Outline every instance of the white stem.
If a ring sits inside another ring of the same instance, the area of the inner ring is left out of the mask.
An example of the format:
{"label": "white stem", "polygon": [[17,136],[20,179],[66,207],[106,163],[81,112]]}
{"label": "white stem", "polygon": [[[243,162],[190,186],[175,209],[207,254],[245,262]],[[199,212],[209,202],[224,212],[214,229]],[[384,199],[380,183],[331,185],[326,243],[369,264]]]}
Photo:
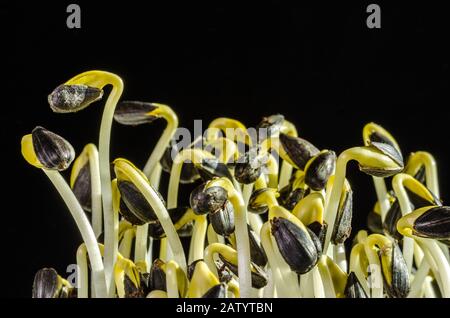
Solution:
{"label": "white stem", "polygon": [[125,258],[129,259],[131,254],[131,251],[133,240],[135,237],[135,231],[133,228],[126,230],[120,243],[119,248],[119,253]]}
{"label": "white stem", "polygon": [[268,280],[268,284],[263,288],[263,293],[262,297],[265,298],[273,298],[274,296],[275,283],[274,280],[272,272],[273,271],[269,268],[268,268],[266,273],[267,273]]}
{"label": "white stem", "polygon": [[113,212],[112,201],[112,191],[110,169],[110,140],[111,130],[115,108],[123,90],[123,85],[121,79],[116,79],[120,85],[114,85],[105,105],[100,126],[99,147],[99,162],[101,185],[101,190],[103,207],[104,227],[104,237],[105,245],[104,256],[105,266],[104,270],[106,279],[106,287],[109,297],[113,297],[114,293],[114,279],[113,275],[114,265],[116,261],[118,248],[118,214]]}
{"label": "white stem", "polygon": [[89,164],[91,180],[91,191],[92,213],[92,225],[95,236],[98,238],[102,231],[102,216],[102,202],[101,183],[99,165],[99,161],[98,152],[95,146],[91,144],[90,146],[92,150],[88,151],[89,157]]}
{"label": "white stem", "polygon": [[76,254],[77,266],[77,298],[88,298],[89,294],[88,293],[89,284],[88,277],[88,267],[86,254],[87,252],[86,248],[83,243],[78,249]]}
{"label": "white stem", "polygon": [[261,243],[263,248],[267,255],[267,257],[272,274],[273,283],[277,292],[278,296],[284,298],[288,297],[292,297],[292,295],[286,287],[283,276],[278,265],[277,256],[274,251],[273,244],[272,240],[270,236],[270,226],[267,221],[263,226],[260,233]]}
{"label": "white stem", "polygon": [[408,298],[415,298],[420,297],[420,295],[422,291],[425,280],[430,270],[430,266],[424,259],[419,266],[414,276],[408,296]]}
{"label": "white stem", "polygon": [[390,207],[390,204],[388,194],[385,183],[384,178],[377,177],[373,177],[374,184],[379,204],[380,204],[381,219],[383,223],[384,221],[387,213]]}
{"label": "white stem", "polygon": [[329,246],[335,222],[336,216],[343,187],[345,180],[346,171],[346,167],[348,159],[344,151],[338,158],[336,163],[336,167],[333,184],[329,198],[328,202],[326,205],[324,215],[324,220],[328,224],[328,228],[324,245],[324,251],[327,251]]}
{"label": "white stem", "polygon": [[176,115],[172,112],[169,119],[167,117],[167,125],[163,133],[158,141],[147,162],[144,167],[143,172],[150,179],[151,174],[161,159],[163,155],[165,150],[169,144],[175,133],[178,126],[178,120]]}
{"label": "white stem", "polygon": [[337,245],[333,245],[333,251],[334,259],[336,263],[341,269],[343,272],[347,272],[347,263],[346,256],[345,245],[342,243],[341,243]]}
{"label": "white stem", "polygon": [[235,216],[235,225],[236,247],[238,255],[238,272],[240,291],[240,298],[251,298],[251,284],[250,261],[250,249],[248,233],[246,213],[246,208],[240,200],[231,200],[234,206]]}
{"label": "white stem", "polygon": [[287,161],[283,160],[281,167],[281,171],[280,173],[278,189],[281,189],[289,184],[289,180],[290,180],[293,168]]}
{"label": "white stem", "polygon": [[176,265],[172,262],[168,262],[166,266],[166,284],[167,294],[168,298],[179,298],[178,286],[177,275],[177,270]]}
{"label": "white stem", "polygon": [[432,286],[431,281],[432,283],[432,278],[428,276],[427,276],[425,280],[426,280],[426,283],[424,287],[424,293],[426,298],[436,298],[436,294]]}
{"label": "white stem", "polygon": [[127,164],[122,162],[115,164],[120,166],[126,173],[148,202],[154,211],[166,235],[169,244],[174,255],[175,261],[177,262],[184,272],[186,272],[186,260],[183,248],[181,242],[167,210],[157,193],[141,175],[133,168]]}
{"label": "white stem", "polygon": [[103,264],[100,252],[96,238],[90,223],[86,216],[77,199],[67,183],[58,171],[42,169],[47,176],[51,181],[61,196],[68,208],[79,230],[88,252],[92,270],[93,278],[95,282],[96,295],[99,297],[106,297],[107,293],[106,294],[105,276]]}
{"label": "white stem", "polygon": [[325,298],[325,292],[321,276],[317,266],[315,266],[312,270],[312,274],[314,293],[314,297],[317,298]]}
{"label": "white stem", "polygon": [[205,238],[207,230],[208,224],[206,216],[201,216],[196,219],[194,227],[194,232],[191,239],[191,245],[190,249],[192,249],[192,255],[188,263],[190,264],[195,261],[204,258],[204,252]]}
{"label": "white stem", "polygon": [[364,249],[369,262],[370,280],[370,286],[371,294],[372,298],[383,298],[383,279],[381,271],[381,265],[378,257],[375,251],[366,243],[364,245]]}
{"label": "white stem", "polygon": [[[403,185],[401,175],[398,175],[393,178],[392,185],[395,193],[399,202],[400,208],[403,216],[411,212],[411,208],[409,198]],[[411,274],[414,252],[414,240],[409,237],[403,237],[403,255],[408,269],[408,273]]]}
{"label": "white stem", "polygon": [[[450,266],[442,251],[439,247],[435,241],[428,239],[417,239],[422,248],[426,248],[436,263],[441,279],[442,289],[442,294],[444,298],[450,298]],[[425,253],[425,257],[427,257],[427,253]]]}
{"label": "white stem", "polygon": [[146,262],[147,257],[146,252],[147,254],[147,248],[148,228],[148,224],[143,224],[145,225],[137,226],[136,232],[135,247],[135,253],[134,257],[135,263],[140,262]]}
{"label": "white stem", "polygon": [[151,265],[153,262],[153,245],[154,241],[151,237],[149,240],[147,255],[147,272],[151,271],[150,270]]}

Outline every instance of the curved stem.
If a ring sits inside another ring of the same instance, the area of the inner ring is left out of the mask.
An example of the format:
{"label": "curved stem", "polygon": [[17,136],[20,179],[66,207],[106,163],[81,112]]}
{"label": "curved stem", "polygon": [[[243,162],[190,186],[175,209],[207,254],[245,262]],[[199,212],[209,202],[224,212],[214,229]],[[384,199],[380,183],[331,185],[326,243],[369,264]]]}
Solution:
{"label": "curved stem", "polygon": [[364,252],[364,244],[360,242],[361,243],[358,243],[352,248],[350,258],[350,268],[349,273],[354,272],[357,278],[360,283],[366,294],[366,295],[370,295],[370,292],[368,284],[366,278],[366,276],[360,265],[361,263],[360,256],[361,258],[361,253]]}
{"label": "curved stem", "polygon": [[178,118],[171,108],[164,105],[160,105],[157,107],[164,107],[165,111],[161,113],[166,120],[167,121],[167,125],[164,131],[151,154],[144,167],[143,172],[149,179],[154,169],[161,159],[163,155],[165,150],[169,144],[175,133],[178,127]]}
{"label": "curved stem", "polygon": [[69,186],[59,172],[57,171],[42,169],[47,176],[51,181],[63,199],[77,225],[88,252],[91,265],[93,279],[95,283],[96,295],[99,297],[106,297],[107,293],[106,292],[105,277],[104,268],[100,252],[95,235],[89,222],[77,199],[73,193]]}
{"label": "curved stem", "polygon": [[104,109],[100,127],[99,146],[99,167],[101,183],[102,202],[103,204],[105,250],[104,258],[105,266],[106,287],[110,298],[114,295],[113,273],[118,251],[118,215],[113,212],[112,203],[111,177],[110,172],[110,138],[114,112],[117,104],[123,91],[123,83],[119,76],[110,73],[110,82],[113,87],[111,92],[106,102]]}
{"label": "curved stem", "polygon": [[[439,274],[441,278],[442,292],[444,298],[450,298],[450,266],[442,251],[439,247],[435,241],[428,239],[417,238],[418,243],[423,247],[421,248],[426,248],[436,263]],[[427,253],[425,253],[425,257],[427,257]]]}
{"label": "curved stem", "polygon": [[170,175],[168,191],[167,208],[170,209],[177,207],[178,193],[179,183],[182,166],[186,160],[190,160],[195,163],[201,162],[205,158],[214,158],[213,154],[197,149],[186,149],[178,153],[173,163]]}
{"label": "curved stem", "polygon": [[367,258],[369,262],[370,282],[371,298],[383,298],[383,279],[381,271],[381,265],[378,257],[375,251],[366,243],[364,243],[364,247]]}
{"label": "curved stem", "polygon": [[[403,179],[404,181],[406,175],[402,174],[398,174],[393,178],[392,183],[393,189],[398,199],[401,211],[403,216],[411,212],[411,208],[409,198],[407,194],[403,184]],[[408,269],[408,273],[411,274],[414,252],[414,242],[413,238],[409,237],[404,237],[403,242],[403,255]]]}

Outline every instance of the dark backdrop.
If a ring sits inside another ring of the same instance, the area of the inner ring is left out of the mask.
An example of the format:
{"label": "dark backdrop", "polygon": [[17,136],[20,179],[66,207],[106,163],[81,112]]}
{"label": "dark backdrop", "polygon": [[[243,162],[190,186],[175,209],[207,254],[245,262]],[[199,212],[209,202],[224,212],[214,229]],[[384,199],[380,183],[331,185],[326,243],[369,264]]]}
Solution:
{"label": "dark backdrop", "polygon": [[[75,251],[81,240],[74,223],[60,198],[42,172],[29,166],[20,156],[20,137],[41,125],[66,137],[79,153],[86,142],[96,142],[103,102],[76,114],[63,115],[51,113],[46,97],[55,87],[76,74],[91,69],[103,69],[119,74],[125,82],[124,98],[167,103],[177,111],[182,126],[192,128],[194,119],[203,119],[205,125],[218,115],[238,118],[248,125],[255,125],[263,115],[281,113],[297,125],[300,135],[321,147],[340,151],[361,143],[361,129],[366,122],[374,121],[386,127],[398,139],[404,154],[418,150],[430,150],[438,159],[442,197],[448,199],[450,154],[448,149],[450,56],[447,46],[450,30],[445,8],[434,5],[399,4],[395,6],[380,3],[382,10],[382,28],[369,30],[365,23],[367,2],[330,4],[284,6],[260,3],[243,7],[241,3],[196,4],[190,1],[188,5],[164,1],[165,5],[151,5],[138,2],[81,2],[82,27],[79,31],[66,28],[66,7],[69,1],[2,6],[1,21],[11,21],[2,28],[2,49],[12,55],[3,61],[4,68],[14,67],[2,92],[2,177],[3,248],[1,260],[7,288],[0,289],[4,297],[30,297],[34,272],[41,267],[51,266],[64,273],[67,264],[75,262]],[[113,125],[111,158],[124,155],[141,167],[164,126],[162,121],[149,126],[132,128]],[[356,165],[350,165],[349,176],[355,192],[354,229],[361,228],[375,199],[371,178],[358,172]]]}

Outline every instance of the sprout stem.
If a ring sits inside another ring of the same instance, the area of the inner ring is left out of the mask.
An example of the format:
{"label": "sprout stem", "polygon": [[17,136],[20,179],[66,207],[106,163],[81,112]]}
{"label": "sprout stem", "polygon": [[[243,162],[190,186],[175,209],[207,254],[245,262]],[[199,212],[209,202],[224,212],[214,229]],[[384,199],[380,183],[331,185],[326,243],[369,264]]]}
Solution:
{"label": "sprout stem", "polygon": [[131,254],[131,250],[134,237],[135,239],[136,229],[132,228],[125,231],[123,237],[119,246],[119,253],[125,258],[129,259]]}
{"label": "sprout stem", "polygon": [[266,253],[269,264],[271,270],[273,283],[277,292],[278,296],[284,298],[288,297],[292,297],[292,295],[286,287],[287,285],[281,272],[278,263],[277,255],[275,255],[271,237],[270,234],[270,226],[269,222],[265,222],[261,229],[260,235],[261,243]]}
{"label": "sprout stem", "polygon": [[345,245],[342,243],[341,243],[337,245],[333,245],[333,253],[336,264],[340,267],[343,272],[347,272],[347,262],[346,258]]}
{"label": "sprout stem", "polygon": [[[427,250],[436,263],[438,272],[439,272],[440,278],[443,297],[450,298],[450,266],[442,251],[439,247],[435,241],[428,239],[418,238],[416,239],[423,249],[427,249]],[[429,253],[425,253],[426,259]]]}
{"label": "sprout stem", "polygon": [[206,217],[206,215],[201,215],[196,218],[194,228],[194,232],[191,240],[190,249],[190,253],[192,249],[192,255],[188,262],[190,264],[195,261],[204,258],[204,250],[205,240],[208,224]]}
{"label": "sprout stem", "polygon": [[168,242],[173,253],[175,260],[186,273],[186,260],[183,248],[180,240],[166,208],[156,192],[142,176],[130,165],[123,161],[116,162],[116,166],[123,171],[139,190],[143,195],[153,209],[166,234]]}
{"label": "sprout stem", "polygon": [[89,144],[86,146],[88,149],[87,153],[89,157],[89,164],[91,180],[91,190],[92,212],[92,220],[91,220],[94,233],[97,239],[102,232],[102,202],[101,183],[99,167],[99,160],[97,148],[93,144]]}
{"label": "sprout stem", "polygon": [[76,256],[77,264],[77,298],[88,298],[89,296],[88,290],[89,286],[88,275],[88,269],[86,253],[87,253],[86,247],[84,243],[82,243],[77,250]]}
{"label": "sprout stem", "polygon": [[[403,181],[406,175],[402,174],[398,174],[393,178],[392,183],[393,188],[399,202],[400,208],[403,216],[407,214],[412,212],[409,200],[409,198],[403,185]],[[414,248],[414,239],[410,237],[403,237],[403,255],[408,269],[408,273],[411,274],[412,266],[413,262]]]}
{"label": "sprout stem", "polygon": [[170,298],[179,298],[178,286],[177,275],[177,268],[178,268],[177,264],[173,261],[169,261],[166,265],[166,279],[167,297]]}
{"label": "sprout stem", "polygon": [[89,257],[91,265],[93,279],[95,283],[96,295],[99,297],[106,297],[107,293],[106,294],[105,276],[103,264],[100,252],[94,232],[84,212],[75,196],[67,183],[58,171],[42,169],[47,176],[51,181],[63,199],[77,225],[86,247]]}
{"label": "sprout stem", "polygon": [[422,260],[414,276],[414,278],[412,282],[410,291],[408,295],[408,298],[415,298],[419,297],[421,292],[422,292],[423,286],[425,282],[425,278],[426,278],[430,270],[430,266],[426,260]]}
{"label": "sprout stem", "polygon": [[119,76],[110,73],[110,82],[113,87],[105,105],[100,127],[99,148],[99,164],[101,184],[101,188],[103,207],[103,212],[105,227],[104,233],[105,247],[104,256],[105,266],[106,288],[110,297],[114,296],[113,272],[118,250],[118,214],[113,212],[112,203],[111,177],[110,172],[110,142],[111,130],[115,108],[123,91],[123,83]]}
{"label": "sprout stem", "polygon": [[317,266],[316,266],[311,270],[312,274],[313,286],[314,293],[314,297],[317,298],[325,298],[325,292],[321,276]]}
{"label": "sprout stem", "polygon": [[280,174],[278,187],[281,189],[289,184],[289,181],[292,174],[293,168],[287,161],[283,160],[281,167],[281,171]]}
{"label": "sprout stem", "polygon": [[171,170],[169,183],[167,205],[168,209],[177,208],[178,192],[179,184],[182,166],[185,160],[190,160],[194,163],[202,162],[203,159],[208,158],[214,158],[214,156],[208,152],[197,149],[186,149],[178,153],[176,157],[173,161],[172,169]]}
{"label": "sprout stem", "polygon": [[374,184],[378,201],[380,205],[381,219],[382,222],[384,222],[387,213],[390,207],[390,204],[388,195],[384,178],[377,177],[373,177]]}
{"label": "sprout stem", "polygon": [[165,150],[169,144],[175,133],[178,127],[178,118],[171,108],[164,105],[159,105],[160,108],[164,108],[164,111],[161,112],[161,114],[167,122],[167,125],[163,133],[158,141],[147,162],[144,167],[143,172],[149,179],[153,171],[161,159],[163,155]]}
{"label": "sprout stem", "polygon": [[378,257],[376,252],[370,247],[366,241],[364,244],[364,248],[367,258],[369,262],[369,267],[368,271],[370,272],[370,282],[371,298],[383,298],[383,279],[381,271],[381,265]]}

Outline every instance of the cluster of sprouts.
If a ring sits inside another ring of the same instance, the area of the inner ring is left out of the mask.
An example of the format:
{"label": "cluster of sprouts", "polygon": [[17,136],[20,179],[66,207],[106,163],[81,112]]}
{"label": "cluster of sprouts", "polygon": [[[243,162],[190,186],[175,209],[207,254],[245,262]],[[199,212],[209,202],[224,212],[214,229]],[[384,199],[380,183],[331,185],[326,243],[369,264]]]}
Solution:
{"label": "cluster of sprouts", "polygon": [[[120,100],[123,89],[122,79],[114,74],[102,71],[88,71],[74,77],[58,87],[49,95],[48,102],[53,111],[59,113],[77,112],[102,99],[104,85],[113,86],[104,108],[98,145],[88,144],[77,157],[71,144],[60,136],[40,126],[22,138],[22,154],[26,161],[44,172],[62,197],[78,228],[83,241],[76,252],[77,270],[75,284],[63,278],[53,268],[43,268],[35,274],[32,297],[43,298],[75,297],[188,298],[310,297],[321,298],[450,297],[450,268],[449,264],[450,208],[442,205],[439,195],[436,163],[431,154],[422,151],[409,154],[405,161],[399,146],[393,136],[379,125],[370,122],[362,129],[362,144],[344,151],[337,156],[332,150],[321,150],[310,142],[299,137],[295,126],[279,114],[264,117],[252,131],[236,119],[218,118],[211,122],[204,136],[180,150],[172,142],[178,127],[178,117],[168,105]],[[168,123],[142,170],[124,158],[110,159],[110,133],[113,121],[123,125],[137,125],[149,123],[161,117]],[[367,230],[360,230],[350,242],[353,207],[353,191],[346,177],[347,163],[357,161],[361,172],[373,177],[377,200],[367,217]],[[186,183],[194,185],[188,202],[182,202],[178,195]],[[166,199],[159,192],[162,177],[169,178]],[[71,169],[69,183],[59,172]]]}

